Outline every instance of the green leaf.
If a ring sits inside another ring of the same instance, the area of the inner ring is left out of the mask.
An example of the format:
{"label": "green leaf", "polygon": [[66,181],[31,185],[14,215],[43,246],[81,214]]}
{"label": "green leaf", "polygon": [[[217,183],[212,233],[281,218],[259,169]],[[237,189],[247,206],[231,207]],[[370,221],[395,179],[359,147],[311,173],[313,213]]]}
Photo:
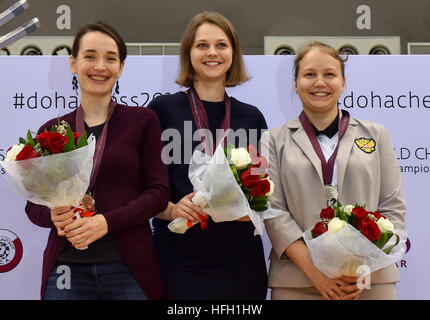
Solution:
{"label": "green leaf", "polygon": [[27,145],[27,142],[24,138],[20,137],[19,138],[19,143],[22,144]]}
{"label": "green leaf", "polygon": [[250,202],[250,208],[256,211],[264,211],[268,209],[268,197],[266,196],[261,196],[253,198],[252,199]]}
{"label": "green leaf", "polygon": [[67,137],[68,141],[65,146],[64,148],[64,152],[68,152],[74,150],[75,148],[74,142],[74,138],[73,133],[70,127],[67,127],[66,134],[65,136]]}
{"label": "green leaf", "polygon": [[231,162],[231,150],[234,149],[234,145],[229,142],[227,142],[227,144],[225,148],[224,147],[224,152],[227,160],[230,164]]}
{"label": "green leaf", "polygon": [[57,128],[54,126],[52,126],[50,131],[53,133],[56,133],[57,132]]}
{"label": "green leaf", "polygon": [[390,232],[382,232],[380,238],[376,241],[374,242],[376,246],[378,246],[381,250],[385,245],[389,240],[390,240],[393,235],[393,232],[389,231]]}
{"label": "green leaf", "polygon": [[34,141],[31,133],[29,129],[27,133],[27,138],[28,144],[29,144],[34,147],[35,147],[35,143]]}
{"label": "green leaf", "polygon": [[78,139],[76,146],[77,149],[85,146],[88,144],[87,139],[87,134],[85,130],[80,137]]}
{"label": "green leaf", "polygon": [[231,164],[230,167],[235,178],[239,185],[241,185],[240,177],[238,172],[235,166]]}
{"label": "green leaf", "polygon": [[396,236],[396,240],[395,244],[383,250],[387,255],[388,255],[393,248],[399,243],[399,236],[397,234],[393,234]]}

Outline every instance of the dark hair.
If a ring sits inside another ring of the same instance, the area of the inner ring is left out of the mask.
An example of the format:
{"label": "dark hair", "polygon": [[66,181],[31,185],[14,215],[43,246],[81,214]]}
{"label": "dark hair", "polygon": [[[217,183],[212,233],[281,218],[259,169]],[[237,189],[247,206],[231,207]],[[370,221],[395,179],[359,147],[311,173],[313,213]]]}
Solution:
{"label": "dark hair", "polygon": [[80,28],[75,36],[72,48],[72,56],[76,58],[78,54],[80,47],[80,41],[83,36],[87,33],[96,31],[101,32],[109,36],[116,42],[119,52],[120,62],[124,62],[126,58],[127,54],[127,48],[125,42],[120,34],[111,26],[101,21],[93,23],[89,23]]}
{"label": "dark hair", "polygon": [[181,40],[180,59],[180,73],[176,83],[185,87],[191,87],[194,81],[194,70],[191,63],[190,56],[190,52],[195,39],[195,35],[197,30],[202,24],[207,23],[218,26],[227,36],[231,43],[233,48],[233,53],[232,64],[229,71],[227,72],[225,86],[232,87],[244,82],[248,80],[249,78],[246,72],[242,56],[238,35],[234,27],[228,19],[219,13],[213,12],[204,12],[194,16],[189,23],[184,32]]}
{"label": "dark hair", "polygon": [[309,51],[314,48],[318,48],[325,51],[333,57],[340,62],[341,65],[342,77],[345,78],[345,62],[347,61],[348,57],[349,56],[342,57],[337,50],[332,47],[331,46],[321,42],[311,42],[306,46],[300,50],[300,51],[297,55],[294,61],[294,77],[296,80],[298,75],[299,69],[299,64],[300,62]]}

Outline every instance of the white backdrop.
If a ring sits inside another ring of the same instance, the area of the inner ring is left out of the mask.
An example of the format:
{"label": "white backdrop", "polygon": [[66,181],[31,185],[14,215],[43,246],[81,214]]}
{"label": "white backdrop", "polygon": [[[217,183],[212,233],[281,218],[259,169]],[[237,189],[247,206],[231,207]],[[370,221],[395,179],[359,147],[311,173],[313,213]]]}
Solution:
{"label": "white backdrop", "polygon": [[[398,286],[399,299],[430,299],[429,290],[430,280],[426,273],[430,266],[427,248],[429,244],[425,219],[427,190],[430,180],[430,148],[428,129],[430,117],[430,90],[427,85],[430,66],[430,56],[350,56],[346,69],[347,84],[344,94],[339,101],[341,107],[347,109],[353,117],[370,120],[384,124],[390,132],[403,176],[403,186],[407,207],[406,219],[410,242],[410,249],[398,266],[402,279]],[[21,56],[14,57],[0,56],[0,160],[4,157],[8,148],[17,142],[18,136],[25,136],[28,129],[35,131],[47,120],[71,111],[77,106],[78,101],[72,88],[72,77],[68,67],[68,57],[43,56],[39,57]],[[0,177],[0,245],[11,232],[19,238],[23,245],[23,258],[13,270],[1,272],[9,262],[4,259],[5,255],[0,246],[0,299],[39,299],[42,255],[47,240],[48,230],[33,225],[28,219],[24,211],[25,201],[17,195],[4,180]],[[248,71],[252,77],[250,81],[238,87],[229,89],[229,94],[245,102],[258,106],[263,113],[270,128],[280,125],[289,119],[297,117],[302,108],[293,89],[292,56],[246,56],[245,60]],[[124,73],[120,80],[120,100],[130,105],[147,105],[155,95],[175,92],[181,89],[174,83],[178,67],[178,56],[156,57],[127,57]],[[266,256],[270,248],[270,242],[264,237]],[[0,176],[5,176],[1,167]]]}

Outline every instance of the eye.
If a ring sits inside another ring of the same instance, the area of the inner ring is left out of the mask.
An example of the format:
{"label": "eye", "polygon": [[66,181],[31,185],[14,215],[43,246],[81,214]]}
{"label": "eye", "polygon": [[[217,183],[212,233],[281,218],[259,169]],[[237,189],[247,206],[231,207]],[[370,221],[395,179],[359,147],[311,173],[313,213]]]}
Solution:
{"label": "eye", "polygon": [[199,43],[195,46],[198,48],[206,48],[208,45],[205,43],[200,42],[201,43]]}
{"label": "eye", "polygon": [[309,77],[307,78],[313,77],[316,75],[312,72],[306,72],[304,75],[304,77]]}
{"label": "eye", "polygon": [[217,46],[223,48],[228,47],[228,44],[223,42],[219,43],[218,42]]}
{"label": "eye", "polygon": [[84,58],[89,60],[94,59],[94,55],[90,54],[86,54],[85,56],[84,54]]}

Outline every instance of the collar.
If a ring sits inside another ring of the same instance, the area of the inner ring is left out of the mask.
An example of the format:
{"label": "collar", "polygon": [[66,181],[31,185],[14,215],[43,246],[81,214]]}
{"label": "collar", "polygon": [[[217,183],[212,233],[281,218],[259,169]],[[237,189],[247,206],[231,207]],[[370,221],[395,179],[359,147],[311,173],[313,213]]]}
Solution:
{"label": "collar", "polygon": [[314,130],[316,136],[321,135],[325,135],[329,138],[331,138],[338,132],[339,120],[339,110],[336,117],[329,126],[322,130],[321,131],[319,130],[313,125],[312,126]]}

